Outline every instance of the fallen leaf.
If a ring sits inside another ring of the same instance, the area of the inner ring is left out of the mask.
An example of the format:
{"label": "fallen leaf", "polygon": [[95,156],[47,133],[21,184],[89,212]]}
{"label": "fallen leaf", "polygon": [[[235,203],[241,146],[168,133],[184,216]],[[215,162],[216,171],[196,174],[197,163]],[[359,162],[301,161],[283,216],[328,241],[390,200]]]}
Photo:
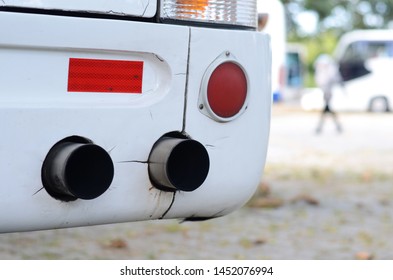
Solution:
{"label": "fallen leaf", "polygon": [[356,259],[359,260],[370,260],[374,259],[374,256],[370,253],[366,252],[362,251],[364,252],[358,252],[355,256]]}
{"label": "fallen leaf", "polygon": [[303,194],[296,197],[291,200],[292,203],[301,202],[305,202],[305,203],[313,206],[317,206],[321,203],[317,199],[311,196],[306,194]]}
{"label": "fallen leaf", "polygon": [[128,246],[127,242],[124,239],[118,238],[111,240],[107,246],[107,247],[117,249],[123,249],[128,247]]}

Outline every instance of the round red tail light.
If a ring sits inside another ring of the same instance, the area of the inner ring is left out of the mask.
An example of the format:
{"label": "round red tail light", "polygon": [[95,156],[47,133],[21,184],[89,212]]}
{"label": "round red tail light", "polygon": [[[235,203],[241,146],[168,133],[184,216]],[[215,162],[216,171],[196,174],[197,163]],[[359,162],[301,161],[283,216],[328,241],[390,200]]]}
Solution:
{"label": "round red tail light", "polygon": [[236,63],[232,61],[226,61],[226,62],[219,64],[212,72],[208,80],[206,94],[207,100],[207,104],[211,111],[220,119],[226,121],[234,117],[242,111],[246,102],[248,89],[247,78],[242,68]]}

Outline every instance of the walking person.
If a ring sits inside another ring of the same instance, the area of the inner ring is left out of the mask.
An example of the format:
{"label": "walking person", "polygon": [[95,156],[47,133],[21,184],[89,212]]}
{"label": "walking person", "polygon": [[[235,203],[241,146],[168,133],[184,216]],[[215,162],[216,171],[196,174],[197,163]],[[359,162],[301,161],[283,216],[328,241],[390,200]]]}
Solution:
{"label": "walking person", "polygon": [[331,108],[330,103],[332,96],[332,92],[333,86],[341,82],[337,66],[333,59],[327,54],[321,54],[316,60],[314,65],[315,69],[315,81],[318,87],[322,90],[323,94],[324,104],[321,114],[320,120],[316,129],[317,134],[321,133],[322,131],[326,116],[329,115],[331,116],[336,126],[337,132],[342,133],[342,127],[338,120],[337,115]]}

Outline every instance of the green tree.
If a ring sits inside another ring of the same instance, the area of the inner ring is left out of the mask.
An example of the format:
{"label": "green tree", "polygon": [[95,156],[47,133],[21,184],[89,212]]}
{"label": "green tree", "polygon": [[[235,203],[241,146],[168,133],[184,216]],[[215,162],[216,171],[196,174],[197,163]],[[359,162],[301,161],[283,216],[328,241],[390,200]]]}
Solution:
{"label": "green tree", "polygon": [[[332,54],[332,53],[341,34],[356,29],[372,29],[393,27],[393,0],[295,0],[280,0],[285,6],[287,14],[288,29],[288,41],[300,43],[305,47],[307,55],[305,63],[306,69],[306,86],[314,86],[313,71],[314,73],[313,64],[316,58],[322,53]],[[297,16],[305,12],[312,13],[317,17],[317,21],[316,32],[312,34],[305,34],[302,30],[297,21]]]}
{"label": "green tree", "polygon": [[[393,9],[392,0],[326,0],[322,1],[310,0],[281,0],[286,7],[290,19],[294,19],[297,14],[306,11],[313,11],[318,17],[318,31],[323,32],[330,29],[334,29],[341,33],[355,29],[387,28],[389,25],[393,25]],[[300,35],[299,28],[294,20],[290,20],[290,32]]]}

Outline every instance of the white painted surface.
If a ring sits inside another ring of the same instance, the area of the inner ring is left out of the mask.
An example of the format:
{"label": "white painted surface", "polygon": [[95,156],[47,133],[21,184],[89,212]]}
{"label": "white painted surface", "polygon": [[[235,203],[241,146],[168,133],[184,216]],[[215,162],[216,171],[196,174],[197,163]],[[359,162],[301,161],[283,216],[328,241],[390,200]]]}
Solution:
{"label": "white painted surface", "polygon": [[157,0],[115,0],[117,1],[109,0],[4,0],[0,2],[0,6],[46,9],[62,10],[67,11],[76,11],[108,14],[115,15],[123,15],[145,17],[152,17],[156,14],[157,4]]}
{"label": "white painted surface", "polygon": [[[183,121],[184,94],[188,47],[188,28],[129,22],[2,13],[0,19],[1,26],[13,26],[13,29],[0,29],[0,61],[0,129],[1,133],[0,148],[0,231],[27,230],[159,218],[169,206],[172,200],[172,194],[161,192],[151,188],[147,172],[147,164],[126,161],[147,161],[152,145],[166,132],[181,130]],[[109,190],[97,199],[89,201],[78,200],[67,203],[55,200],[41,187],[41,166],[50,148],[61,139],[73,135],[84,136],[109,151],[115,166],[115,177]],[[69,57],[83,57],[105,59],[143,60],[146,64],[142,94],[67,93],[68,63]],[[156,44],[148,43],[155,37]]]}
{"label": "white painted surface", "polygon": [[[190,78],[188,85],[186,131],[204,144],[208,150],[211,160],[210,174],[204,185],[191,194],[181,194],[183,199],[175,201],[173,208],[168,214],[175,217],[176,210],[193,215],[208,216],[212,214],[224,215],[243,205],[252,195],[261,178],[261,172],[264,166],[269,133],[271,100],[269,73],[271,60],[268,36],[257,32],[227,31],[209,30],[193,28],[191,34]],[[228,50],[244,69],[249,79],[249,87],[248,106],[244,113],[228,123],[220,123],[200,113],[198,106],[198,96],[202,78],[209,65]],[[201,207],[199,211],[194,210]]]}
{"label": "white painted surface", "polygon": [[[1,13],[0,25],[14,27],[0,31],[0,232],[24,231],[165,218],[208,217],[224,215],[242,206],[253,193],[261,177],[266,155],[268,141],[271,99],[269,74],[270,62],[270,52],[267,36],[256,32],[191,28],[182,26],[103,20],[6,13]],[[50,148],[61,139],[73,135],[86,137],[109,152],[114,163],[115,175],[110,188],[98,199],[67,202],[55,200],[41,186],[41,166]],[[165,133],[182,130],[184,124],[186,133],[206,147],[210,155],[211,168],[205,183],[197,190],[189,193],[177,192],[174,199],[172,193],[156,190],[150,183],[146,161],[155,142]],[[250,91],[247,110],[232,122],[219,123],[200,113],[198,107],[199,91],[203,75],[210,64],[224,51],[231,51],[248,74]],[[142,60],[145,64],[142,94],[67,93],[68,63],[70,57],[105,59]],[[183,125],[183,117],[186,92],[186,119]],[[188,70],[188,85],[185,89]],[[189,54],[189,37],[191,33]]]}

